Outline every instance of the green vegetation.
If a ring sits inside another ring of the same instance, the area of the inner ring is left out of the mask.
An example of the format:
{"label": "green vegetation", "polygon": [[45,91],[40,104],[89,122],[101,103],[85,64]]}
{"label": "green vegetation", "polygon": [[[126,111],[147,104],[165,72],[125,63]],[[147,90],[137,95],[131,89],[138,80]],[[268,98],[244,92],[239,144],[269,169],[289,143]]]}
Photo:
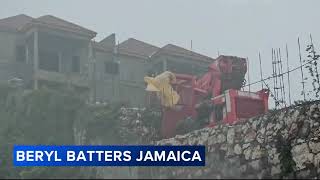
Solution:
{"label": "green vegetation", "polygon": [[121,142],[121,135],[119,130],[120,126],[119,118],[120,114],[120,107],[122,107],[118,104],[114,104],[116,105],[109,105],[101,106],[89,107],[89,111],[90,111],[92,117],[90,118],[91,120],[87,123],[86,132],[87,130],[86,139],[86,144],[91,144],[90,140],[101,139],[103,139],[103,143],[106,144],[115,144],[119,143],[120,140]]}
{"label": "green vegetation", "polygon": [[[79,143],[84,144],[91,144],[97,139],[104,144],[115,144],[124,143],[128,141],[134,141],[137,136],[131,133],[126,134],[126,139],[120,129],[121,123],[119,120],[121,105],[116,104],[100,106],[88,105],[83,98],[72,90],[51,90],[44,88],[34,91],[27,92],[21,89],[0,85],[0,120],[1,124],[0,129],[0,159],[2,166],[0,166],[0,178],[89,178],[94,175],[94,171],[90,170],[87,171],[78,167],[70,168],[72,167],[13,167],[12,160],[12,153],[13,145],[17,144],[36,145],[71,145]],[[154,121],[149,121],[151,126]]]}
{"label": "green vegetation", "polygon": [[280,135],[279,134],[277,138],[277,142],[276,146],[279,153],[279,157],[281,168],[280,166],[281,170],[280,177],[282,178],[290,176],[292,173],[295,177],[295,168],[296,164],[294,160],[293,159],[291,151],[292,149],[291,142],[291,138],[290,140],[286,140]]}
{"label": "green vegetation", "polygon": [[[4,85],[0,85],[0,120],[1,124],[0,129],[0,162],[7,166],[0,166],[0,178],[86,178],[95,177],[95,173],[93,169],[88,168],[68,167],[13,167],[12,160],[12,153],[13,145],[17,144],[36,145],[71,145],[79,143],[84,144],[100,143],[105,144],[133,144],[138,142],[140,137],[137,132],[124,126],[120,120],[121,110],[122,104],[98,105],[88,105],[82,96],[71,89],[63,89],[55,90],[43,88],[35,91],[28,92],[18,88],[15,88]],[[158,129],[160,125],[157,116],[148,110],[144,110],[141,115],[142,124],[157,133],[154,129]]]}
{"label": "green vegetation", "polygon": [[43,89],[26,93],[21,90],[1,85],[0,90],[0,102],[1,106],[0,113],[0,120],[1,124],[0,131],[0,153],[1,164],[6,165],[0,167],[0,178],[37,178],[80,177],[80,168],[64,168],[58,167],[53,169],[45,167],[33,167],[14,168],[12,162],[12,149],[14,144],[55,145],[62,144],[66,145],[75,143],[73,132],[73,128],[75,124],[75,120],[79,118],[84,122],[86,121],[86,117],[82,114],[86,109],[85,101],[78,97],[73,93],[68,91],[60,92],[51,91],[47,89]]}

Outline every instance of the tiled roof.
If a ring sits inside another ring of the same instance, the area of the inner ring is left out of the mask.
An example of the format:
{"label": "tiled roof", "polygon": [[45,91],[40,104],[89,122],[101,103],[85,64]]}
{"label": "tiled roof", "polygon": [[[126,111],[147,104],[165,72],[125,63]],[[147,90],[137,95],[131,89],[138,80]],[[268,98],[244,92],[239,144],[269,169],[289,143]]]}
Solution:
{"label": "tiled roof", "polygon": [[147,58],[149,57],[159,49],[159,47],[154,46],[150,44],[137,40],[133,38],[129,38],[129,39],[117,45],[118,53],[120,54],[124,54],[128,55],[137,56],[143,58]]}
{"label": "tiled roof", "polygon": [[93,48],[100,51],[105,52],[112,53],[113,52],[113,48],[107,47],[106,47],[102,45],[98,42],[93,41],[92,44]]}
{"label": "tiled roof", "polygon": [[93,48],[100,51],[104,52],[108,52],[109,53],[114,51],[115,45],[115,33],[112,33],[112,34],[106,37],[100,41],[99,42],[93,41]]}
{"label": "tiled roof", "polygon": [[171,55],[180,56],[192,59],[194,59],[207,62],[211,62],[215,60],[215,59],[212,58],[198,53],[194,52],[178,46],[171,44],[169,44],[163,47],[156,53],[152,56],[156,56],[162,53]]}
{"label": "tiled roof", "polygon": [[90,30],[75,24],[56,17],[51,15],[47,15],[39,17],[40,18],[33,18],[29,16],[22,14],[19,15],[10,17],[2,19],[0,19],[0,30],[11,31],[17,32],[28,28],[34,25],[42,25],[57,29],[69,31],[73,32],[78,33],[86,34],[92,37],[96,36],[96,32]]}
{"label": "tiled roof", "polygon": [[75,30],[73,31],[78,31],[85,32],[89,34],[95,34],[97,33],[93,31],[75,24],[64,20],[51,15],[45,15],[33,20],[33,22],[41,22],[46,24],[63,28],[70,29]]}
{"label": "tiled roof", "polygon": [[0,19],[0,30],[11,31],[17,32],[19,28],[20,28],[33,20],[33,18],[24,14],[19,14],[21,15],[18,15],[2,19]]}

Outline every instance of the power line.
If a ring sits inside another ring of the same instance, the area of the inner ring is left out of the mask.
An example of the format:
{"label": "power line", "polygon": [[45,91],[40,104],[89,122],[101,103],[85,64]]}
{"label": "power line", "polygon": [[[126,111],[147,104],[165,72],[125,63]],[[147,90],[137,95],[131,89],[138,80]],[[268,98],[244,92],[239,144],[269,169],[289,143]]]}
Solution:
{"label": "power line", "polygon": [[312,62],[313,61],[315,60],[308,60],[308,61],[300,66],[299,66],[288,71],[284,72],[280,74],[277,74],[277,76],[270,76],[261,80],[257,81],[254,82],[243,86],[244,87],[253,85],[261,82],[267,80],[274,78],[279,77],[282,75],[292,72],[299,69],[308,64]]}
{"label": "power line", "polygon": [[265,85],[269,91],[269,92],[271,96],[274,100],[276,103],[278,101],[275,96],[270,89],[267,83],[263,80],[261,80]]}

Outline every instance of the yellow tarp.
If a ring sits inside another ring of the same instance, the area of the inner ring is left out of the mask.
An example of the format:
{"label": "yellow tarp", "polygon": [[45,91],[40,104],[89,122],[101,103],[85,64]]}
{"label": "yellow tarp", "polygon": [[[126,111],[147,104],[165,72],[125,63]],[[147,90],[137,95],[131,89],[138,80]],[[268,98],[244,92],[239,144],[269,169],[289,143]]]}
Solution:
{"label": "yellow tarp", "polygon": [[158,97],[159,98],[162,105],[168,107],[172,107],[178,103],[180,96],[176,93],[178,92],[174,91],[170,83],[176,81],[176,78],[173,72],[166,71],[161,74],[155,77],[144,77],[144,81],[147,83],[147,87],[146,90],[149,91],[156,92]]}

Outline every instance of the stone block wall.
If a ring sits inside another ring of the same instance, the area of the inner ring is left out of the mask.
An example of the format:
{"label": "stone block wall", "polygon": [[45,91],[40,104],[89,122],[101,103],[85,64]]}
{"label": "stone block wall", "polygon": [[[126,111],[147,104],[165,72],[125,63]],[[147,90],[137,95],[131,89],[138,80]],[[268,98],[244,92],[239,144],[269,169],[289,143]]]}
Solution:
{"label": "stone block wall", "polygon": [[140,177],[161,178],[287,178],[320,178],[320,170],[319,166],[320,158],[320,141],[319,137],[320,133],[319,125],[320,121],[320,102],[313,102],[306,104],[292,107],[275,112],[271,112],[259,117],[248,119],[247,121],[230,126],[228,125],[220,125],[213,128],[206,128],[183,135],[179,135],[173,138],[158,141],[154,144],[163,145],[206,145],[206,167],[162,167],[150,168],[152,167],[141,168]]}

